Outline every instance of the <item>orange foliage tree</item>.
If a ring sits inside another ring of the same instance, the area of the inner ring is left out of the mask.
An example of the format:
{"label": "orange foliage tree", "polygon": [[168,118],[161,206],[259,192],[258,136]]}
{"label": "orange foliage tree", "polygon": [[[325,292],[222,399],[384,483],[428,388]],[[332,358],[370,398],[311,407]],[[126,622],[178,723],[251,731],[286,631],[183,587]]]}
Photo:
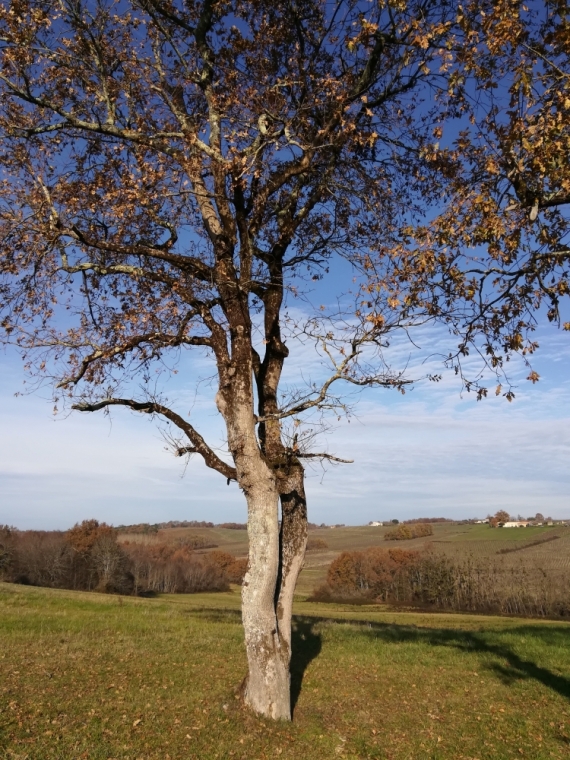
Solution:
{"label": "orange foliage tree", "polygon": [[[175,452],[198,456],[229,482],[237,481],[247,500],[250,555],[241,598],[249,672],[244,698],[255,711],[276,718],[290,718],[291,605],[307,539],[303,458],[332,458],[304,446],[302,421],[306,413],[344,409],[337,387],[345,383],[403,388],[405,377],[383,365],[382,352],[391,333],[429,319],[443,318],[460,337],[448,360],[461,372],[461,358],[474,343],[498,372],[509,353],[534,351],[529,335],[537,307],[546,299],[550,319],[558,319],[558,301],[568,291],[565,204],[569,199],[568,30],[562,1],[525,7],[510,0],[380,0],[376,3],[273,0],[8,0],[0,6],[0,128],[3,171],[0,178],[1,302],[3,334],[26,354],[30,371],[51,376],[59,394],[85,413],[119,406],[167,420],[179,431]],[[156,394],[151,365],[186,349],[209,357],[218,382],[215,404],[225,424],[229,454],[222,458],[190,421]],[[327,369],[325,380],[281,394],[281,371],[294,343],[289,335],[314,345]],[[301,301],[296,322],[285,316],[286,304],[328,274],[340,258],[350,263],[354,280],[350,291],[307,314],[308,301]]]}
{"label": "orange foliage tree", "polygon": [[326,587],[316,590],[316,597],[332,593],[342,598],[358,597],[386,601],[390,599],[397,601],[407,600],[410,572],[418,566],[423,556],[418,552],[399,549],[383,549],[376,546],[362,551],[344,551],[329,566]]}

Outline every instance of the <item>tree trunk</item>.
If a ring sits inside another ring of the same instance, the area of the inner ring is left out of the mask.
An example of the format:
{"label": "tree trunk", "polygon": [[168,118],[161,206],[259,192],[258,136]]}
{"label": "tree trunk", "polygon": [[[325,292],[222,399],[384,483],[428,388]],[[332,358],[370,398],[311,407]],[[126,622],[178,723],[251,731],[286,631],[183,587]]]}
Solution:
{"label": "tree trunk", "polygon": [[292,462],[285,476],[279,479],[279,486],[281,505],[280,558],[277,604],[277,617],[282,635],[291,650],[291,630],[293,598],[299,574],[303,565],[307,541],[307,511],[304,487],[304,470],[297,460]]}
{"label": "tree trunk", "polygon": [[248,668],[244,692],[245,702],[257,713],[270,718],[290,720],[291,708],[289,664],[290,660],[290,631],[284,637],[278,623],[276,611],[276,590],[279,576],[280,551],[278,515],[279,494],[277,477],[268,464],[260,449],[256,433],[252,408],[251,373],[247,374],[247,362],[242,362],[232,381],[233,387],[228,393],[228,386],[221,386],[217,398],[218,407],[226,420],[229,447],[235,463],[238,483],[244,493],[248,507],[249,563],[242,587],[242,612]]}
{"label": "tree trunk", "polygon": [[[306,540],[306,507],[303,483],[304,470],[294,455],[283,446],[279,419],[264,420],[257,432],[253,407],[254,397],[252,383],[254,377],[249,325],[237,325],[232,340],[232,362],[227,366],[220,361],[220,386],[216,399],[217,405],[226,422],[229,446],[235,465],[238,482],[247,500],[248,512],[249,563],[242,587],[242,612],[248,668],[244,692],[245,701],[256,713],[275,719],[291,720],[291,688],[290,677],[292,605],[294,588],[303,562]],[[261,415],[277,413],[276,393],[282,362],[287,351],[278,339],[278,322],[271,336],[277,343],[276,356],[257,372]],[[279,530],[278,509],[280,498],[282,509],[282,524]]]}
{"label": "tree trunk", "polygon": [[[304,473],[300,465],[294,464],[286,477],[280,477],[273,489],[268,489],[266,483],[250,490],[248,496],[248,530],[250,546],[249,564],[242,588],[242,612],[249,669],[244,696],[247,704],[256,712],[272,718],[291,720],[290,662],[291,658],[291,630],[293,595],[299,573],[303,564],[307,535],[306,502],[303,483]],[[277,507],[280,492],[282,512],[281,528],[279,531]]]}
{"label": "tree trunk", "polygon": [[246,495],[248,506],[249,563],[242,587],[242,614],[249,671],[247,676],[244,696],[246,702],[255,712],[274,719],[290,720],[291,710],[289,662],[290,658],[290,630],[286,635],[278,623],[275,606],[275,592],[279,574],[278,492],[274,485],[269,489],[266,482],[252,487]]}

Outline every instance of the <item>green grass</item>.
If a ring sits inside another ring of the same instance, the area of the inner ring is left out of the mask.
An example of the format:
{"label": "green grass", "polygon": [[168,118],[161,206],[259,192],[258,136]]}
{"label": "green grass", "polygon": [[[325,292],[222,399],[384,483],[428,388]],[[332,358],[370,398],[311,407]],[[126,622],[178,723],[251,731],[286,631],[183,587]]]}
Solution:
{"label": "green grass", "polygon": [[424,759],[568,758],[570,751],[570,625],[561,623],[478,616],[414,613],[298,602],[293,663],[294,723],[272,723],[249,714],[234,693],[246,669],[237,593],[166,597],[144,600],[21,587],[0,584],[0,757],[12,760],[155,760],[234,758],[257,760],[272,757],[308,760],[381,758],[388,760]]}

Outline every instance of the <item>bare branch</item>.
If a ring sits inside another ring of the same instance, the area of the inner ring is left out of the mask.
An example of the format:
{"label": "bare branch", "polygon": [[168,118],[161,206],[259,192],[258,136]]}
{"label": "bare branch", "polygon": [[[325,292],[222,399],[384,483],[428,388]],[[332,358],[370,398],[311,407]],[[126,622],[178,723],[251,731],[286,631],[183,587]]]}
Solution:
{"label": "bare branch", "polygon": [[207,466],[219,472],[229,480],[237,480],[236,470],[219,458],[215,452],[211,449],[200,434],[185,420],[179,415],[164,405],[152,401],[138,402],[130,399],[116,398],[107,398],[94,403],[84,402],[78,402],[71,407],[76,410],[83,412],[92,412],[112,406],[124,406],[138,412],[165,417],[185,433],[191,442],[194,453],[199,453]]}
{"label": "bare branch", "polygon": [[140,347],[145,343],[160,348],[173,347],[181,345],[194,346],[211,346],[211,340],[204,336],[185,336],[184,332],[193,312],[183,320],[178,334],[171,334],[155,332],[137,336],[124,344],[105,349],[100,349],[95,351],[82,360],[78,373],[59,382],[56,387],[60,388],[78,384],[92,364],[98,361],[108,360],[118,356],[122,356]]}
{"label": "bare branch", "polygon": [[327,459],[327,460],[339,463],[354,463],[354,460],[349,460],[340,458],[327,453],[303,453],[295,452],[295,456],[298,458],[310,458]]}

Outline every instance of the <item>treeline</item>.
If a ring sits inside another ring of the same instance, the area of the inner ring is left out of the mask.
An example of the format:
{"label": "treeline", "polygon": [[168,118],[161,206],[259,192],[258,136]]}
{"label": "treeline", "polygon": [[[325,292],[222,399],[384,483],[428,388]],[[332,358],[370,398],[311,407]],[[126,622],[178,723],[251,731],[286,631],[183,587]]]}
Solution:
{"label": "treeline", "polygon": [[227,590],[230,583],[241,583],[247,566],[247,560],[240,560],[225,552],[215,551],[203,555],[195,552],[205,547],[185,538],[171,543],[156,541],[149,543],[117,541],[117,530],[94,520],[86,520],[66,532],[56,531],[21,531],[5,526],[0,527],[0,578],[10,582],[55,588],[125,594],[172,593],[189,593]]}
{"label": "treeline", "polygon": [[423,523],[425,522],[409,524],[408,522],[401,524],[395,529],[387,531],[384,536],[384,540],[408,540],[421,537],[427,537],[433,535],[433,526],[429,523]]}
{"label": "treeline", "polygon": [[[176,528],[217,528],[237,530],[247,530],[247,523],[227,522],[215,524],[213,522],[192,520],[193,521],[170,521],[151,524],[147,523],[143,523],[128,525],[120,525],[115,528],[120,534],[157,534],[159,531]],[[323,523],[319,525],[308,522],[308,529],[311,530],[330,527]],[[338,528],[344,526],[334,526]]]}
{"label": "treeline", "polygon": [[201,521],[191,520],[193,521],[170,521],[151,524],[147,523],[142,523],[130,525],[120,525],[116,527],[116,530],[121,533],[127,534],[131,533],[154,534],[161,530],[176,528],[212,528],[216,527],[213,522]]}
{"label": "treeline", "polygon": [[155,534],[162,530],[176,528],[215,528],[214,522],[200,521],[194,521],[171,521],[151,524],[147,523],[142,523],[130,525],[120,525],[115,528],[118,532],[126,534],[132,533],[139,534]]}
{"label": "treeline", "polygon": [[405,520],[404,519],[403,524],[409,525],[407,524],[429,523],[451,523],[455,522],[453,519],[441,517],[425,518],[417,518]]}
{"label": "treeline", "polygon": [[535,572],[523,566],[507,566],[499,562],[478,562],[471,558],[456,560],[435,553],[373,547],[363,551],[342,552],[329,567],[326,583],[315,590],[311,601],[356,603],[360,602],[400,604],[445,610],[522,615],[532,617],[570,617],[570,574],[550,573],[537,568]]}

